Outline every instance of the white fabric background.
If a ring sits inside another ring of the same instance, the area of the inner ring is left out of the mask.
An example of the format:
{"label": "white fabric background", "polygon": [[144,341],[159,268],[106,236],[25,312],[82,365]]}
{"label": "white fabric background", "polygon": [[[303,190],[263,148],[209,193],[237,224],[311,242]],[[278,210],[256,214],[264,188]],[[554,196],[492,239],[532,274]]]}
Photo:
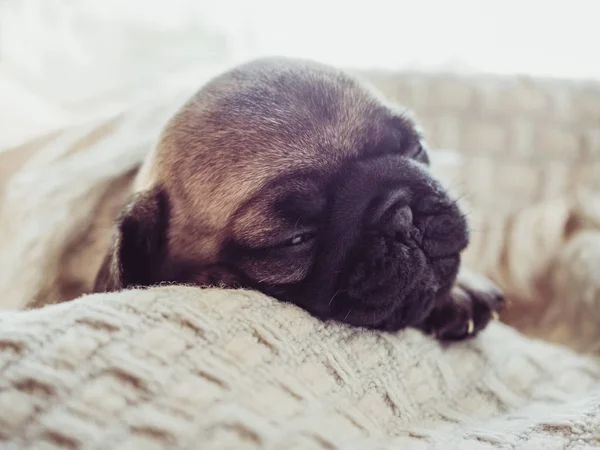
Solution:
{"label": "white fabric background", "polygon": [[566,77],[600,78],[600,61],[596,56],[600,33],[596,18],[600,15],[600,4],[593,0],[503,0],[482,2],[477,0],[374,0],[355,2],[336,0],[308,0],[301,2],[269,0],[4,0],[0,4],[0,148],[17,144],[27,138],[98,115],[109,115],[147,96],[169,95],[183,85],[199,85],[207,77],[231,64],[260,55],[273,54],[308,57],[343,66],[362,68],[449,70],[513,73]]}

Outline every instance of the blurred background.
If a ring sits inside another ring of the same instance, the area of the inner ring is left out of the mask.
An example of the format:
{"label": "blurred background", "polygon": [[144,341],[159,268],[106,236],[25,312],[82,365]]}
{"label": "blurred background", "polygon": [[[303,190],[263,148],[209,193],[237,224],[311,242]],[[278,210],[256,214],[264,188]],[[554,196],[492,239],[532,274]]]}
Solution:
{"label": "blurred background", "polygon": [[110,115],[147,96],[169,95],[184,85],[201,84],[206,78],[228,66],[261,55],[284,55],[310,58],[351,69],[387,71],[407,70],[452,73],[521,74],[539,77],[579,79],[600,79],[600,63],[597,46],[600,41],[599,6],[595,0],[513,0],[491,1],[463,0],[374,0],[353,2],[332,0],[293,2],[269,0],[4,0],[0,4],[0,102],[12,105],[8,113],[4,107],[0,113],[0,148],[16,145],[29,137],[97,116]]}

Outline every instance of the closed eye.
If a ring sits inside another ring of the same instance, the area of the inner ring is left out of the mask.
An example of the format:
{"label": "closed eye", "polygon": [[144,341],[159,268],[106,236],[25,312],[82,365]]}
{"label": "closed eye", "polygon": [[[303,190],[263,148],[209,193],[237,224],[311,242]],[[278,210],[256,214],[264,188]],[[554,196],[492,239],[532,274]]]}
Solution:
{"label": "closed eye", "polygon": [[285,247],[297,246],[303,244],[307,243],[315,238],[316,233],[311,231],[312,232],[304,232],[296,235],[288,240],[283,242],[280,246]]}

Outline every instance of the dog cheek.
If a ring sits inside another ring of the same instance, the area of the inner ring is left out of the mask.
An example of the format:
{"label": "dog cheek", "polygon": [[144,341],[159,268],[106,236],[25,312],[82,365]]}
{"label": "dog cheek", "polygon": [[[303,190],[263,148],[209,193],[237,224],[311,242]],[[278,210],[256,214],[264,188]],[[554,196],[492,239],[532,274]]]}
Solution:
{"label": "dog cheek", "polygon": [[279,285],[297,283],[303,280],[307,275],[309,271],[309,262],[304,258],[261,258],[259,259],[246,259],[238,264],[240,270],[244,272],[246,276],[258,283],[259,287],[263,284],[270,285]]}
{"label": "dog cheek", "polygon": [[361,286],[366,287],[370,285],[387,287],[392,291],[391,295],[395,301],[408,291],[412,289],[414,285],[419,283],[424,274],[428,263],[423,253],[418,248],[410,247],[396,241],[392,238],[380,236],[368,240],[364,246],[364,250],[357,258],[358,262],[352,271],[352,275],[349,280],[352,285]]}
{"label": "dog cheek", "polygon": [[403,268],[408,266],[409,256],[406,250],[398,247],[390,251],[390,245],[393,249],[394,244],[389,245],[384,238],[372,239],[368,244],[364,246],[365,250],[356,256],[356,262],[351,269],[346,283],[348,296],[351,301],[362,302],[369,304],[374,303],[387,303],[391,300],[390,296],[394,296],[394,292],[401,296],[402,284],[402,279],[411,277]]}

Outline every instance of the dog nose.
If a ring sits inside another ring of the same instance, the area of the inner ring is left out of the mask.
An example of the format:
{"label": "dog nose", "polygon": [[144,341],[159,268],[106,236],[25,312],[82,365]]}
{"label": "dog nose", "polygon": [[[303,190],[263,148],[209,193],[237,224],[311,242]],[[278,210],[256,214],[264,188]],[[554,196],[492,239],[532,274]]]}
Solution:
{"label": "dog nose", "polygon": [[414,230],[413,221],[413,213],[409,206],[397,207],[392,206],[383,216],[379,226],[380,230],[386,235],[394,237],[407,237],[411,235],[411,230]]}
{"label": "dog nose", "polygon": [[[378,196],[374,202],[374,207],[372,208],[367,221],[369,226],[375,226],[379,225],[384,221],[388,221],[391,217],[393,211],[400,209],[403,204],[408,204],[409,198],[407,193],[402,190],[396,190],[394,191],[385,193],[385,194]],[[409,208],[408,212],[412,215]],[[403,209],[408,207],[405,206]]]}
{"label": "dog nose", "polygon": [[407,193],[401,190],[397,190],[378,197],[374,202],[376,206],[372,207],[370,216],[366,219],[370,228],[376,228],[386,235],[392,237],[399,237],[401,236],[408,237],[414,228],[413,221],[413,212],[408,205],[409,200]]}

